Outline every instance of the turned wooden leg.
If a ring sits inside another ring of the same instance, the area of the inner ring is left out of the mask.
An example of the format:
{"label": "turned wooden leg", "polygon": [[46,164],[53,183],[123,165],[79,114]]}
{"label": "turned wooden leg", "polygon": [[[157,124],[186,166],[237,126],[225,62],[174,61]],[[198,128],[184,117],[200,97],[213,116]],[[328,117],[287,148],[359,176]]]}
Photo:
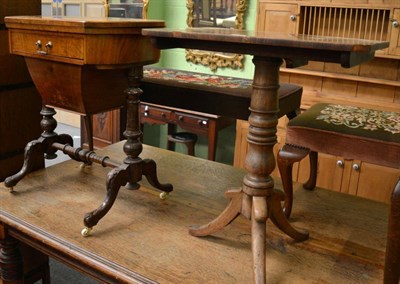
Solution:
{"label": "turned wooden leg", "polygon": [[86,136],[88,144],[88,148],[91,152],[92,151],[94,150],[93,133],[93,115],[89,114],[88,113],[85,117],[84,115],[84,121],[86,133]]}
{"label": "turned wooden leg", "polygon": [[400,178],[396,185],[392,194],[389,215],[388,228],[387,239],[386,252],[384,274],[384,284],[398,284],[400,280]]}
{"label": "turned wooden leg", "polygon": [[316,186],[317,175],[318,165],[318,152],[312,151],[311,150],[309,155],[310,167],[310,174],[309,178],[306,183],[303,184],[303,188],[309,190],[313,190]]}
{"label": "turned wooden leg", "polygon": [[285,144],[279,151],[277,157],[277,163],[281,177],[282,181],[283,188],[286,195],[285,197],[283,209],[286,216],[288,219],[291,214],[293,203],[293,178],[292,174],[293,164],[300,161],[309,154],[309,149],[287,144]]}
{"label": "turned wooden leg", "polygon": [[3,225],[0,224],[0,274],[3,284],[11,283],[16,284],[23,283],[23,263],[21,254],[18,247],[18,241],[15,239],[7,235],[6,230]]}
{"label": "turned wooden leg", "polygon": [[156,164],[149,161],[144,162],[139,156],[143,149],[142,143],[141,142],[143,134],[140,125],[140,96],[143,92],[140,88],[140,83],[143,76],[143,66],[134,67],[130,70],[129,77],[130,87],[125,92],[127,95],[127,122],[126,129],[123,133],[127,140],[122,148],[127,156],[124,160],[125,164],[129,165],[128,183],[124,186],[129,189],[138,189],[140,184],[136,183],[142,179],[142,175],[146,176],[150,183],[158,189],[164,192],[169,192],[173,190],[171,184],[162,184],[158,182],[156,170]]}
{"label": "turned wooden leg", "polygon": [[265,273],[266,265],[266,222],[268,217],[268,213],[267,202],[266,197],[253,197],[253,202],[251,220],[252,244],[253,264],[255,283],[260,284],[266,283],[266,277]]}

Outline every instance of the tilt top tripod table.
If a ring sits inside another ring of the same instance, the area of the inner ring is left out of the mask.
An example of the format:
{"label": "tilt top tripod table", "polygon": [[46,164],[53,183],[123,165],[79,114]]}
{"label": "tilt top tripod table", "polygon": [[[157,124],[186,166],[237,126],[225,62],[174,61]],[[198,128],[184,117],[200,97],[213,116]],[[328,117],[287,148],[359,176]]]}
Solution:
{"label": "tilt top tripod table", "polygon": [[[107,175],[107,194],[101,205],[95,210],[86,214],[84,218],[85,228],[81,232],[86,237],[92,228],[111,208],[122,185],[132,189],[138,188],[137,182],[141,180],[143,174],[154,187],[162,191],[164,195],[172,190],[172,185],[160,183],[157,178],[155,161],[149,159],[143,160],[139,157],[142,150],[139,116],[139,97],[142,92],[139,87],[143,72],[143,65],[151,64],[159,61],[160,51],[151,45],[150,38],[141,35],[142,28],[164,27],[164,22],[155,20],[110,18],[59,18],[35,16],[14,16],[5,18],[6,26],[9,30],[10,52],[24,57],[33,80],[42,98],[41,123],[42,133],[39,138],[28,143],[25,149],[24,164],[19,172],[5,179],[5,184],[10,190],[27,174],[32,170],[32,157],[40,155],[53,159],[57,150],[61,150],[73,159],[89,164],[94,162],[113,169]],[[127,125],[124,135],[127,140],[123,147],[127,156],[122,163],[114,161],[107,157],[102,157],[90,150],[74,148],[71,136],[54,132],[57,125],[54,107],[87,116],[123,106],[127,107]]]}
{"label": "tilt top tripod table", "polygon": [[373,58],[376,50],[388,47],[388,42],[301,35],[275,34],[227,29],[205,28],[189,28],[185,29],[144,29],[142,34],[153,38],[155,46],[161,49],[172,48],[178,48],[201,49],[222,52],[246,54],[254,56],[253,61],[255,68],[250,106],[248,142],[248,150],[245,162],[245,168],[247,172],[243,179],[242,187],[238,189],[227,191],[226,196],[232,199],[225,210],[215,219],[206,225],[191,228],[189,232],[195,236],[204,236],[209,235],[221,229],[229,224],[240,214],[251,220],[252,228],[252,243],[254,278],[256,283],[266,283],[266,266],[265,258],[266,238],[266,221],[270,218],[277,227],[294,239],[300,241],[308,239],[308,232],[301,232],[292,227],[284,214],[281,202],[285,200],[284,193],[274,188],[274,182],[270,175],[275,166],[275,158],[273,152],[273,147],[276,143],[277,114],[279,109],[278,91],[279,87],[279,70],[284,58],[288,66],[292,68],[307,64],[309,60],[338,63],[343,67],[351,67]]}

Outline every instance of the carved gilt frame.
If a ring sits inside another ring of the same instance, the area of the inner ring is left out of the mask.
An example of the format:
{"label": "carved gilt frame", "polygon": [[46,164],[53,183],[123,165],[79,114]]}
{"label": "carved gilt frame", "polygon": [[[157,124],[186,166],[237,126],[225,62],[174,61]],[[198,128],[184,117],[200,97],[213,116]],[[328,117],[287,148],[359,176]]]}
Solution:
{"label": "carved gilt frame", "polygon": [[[142,17],[143,19],[147,19],[148,17],[148,11],[149,1],[151,0],[143,0]],[[109,0],[103,0],[104,10],[105,8],[105,14],[107,18],[109,15]]]}
{"label": "carved gilt frame", "polygon": [[[226,67],[235,69],[238,68],[243,68],[243,63],[244,55],[240,54],[225,54],[209,51],[196,50],[190,49],[186,49],[186,60],[195,64],[201,64],[209,67],[213,71],[220,67]],[[244,29],[244,22],[243,18],[247,7],[247,0],[236,0],[236,16],[235,23],[236,29],[240,30]],[[187,18],[186,22],[188,27],[192,27],[194,19],[194,0],[187,0],[186,6],[188,10]]]}

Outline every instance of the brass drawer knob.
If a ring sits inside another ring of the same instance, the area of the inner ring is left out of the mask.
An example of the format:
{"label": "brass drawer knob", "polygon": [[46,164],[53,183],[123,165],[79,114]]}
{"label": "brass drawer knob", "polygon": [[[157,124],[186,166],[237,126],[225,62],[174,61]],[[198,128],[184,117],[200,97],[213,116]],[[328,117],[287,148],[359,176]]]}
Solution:
{"label": "brass drawer knob", "polygon": [[42,51],[41,48],[42,48],[42,44],[40,40],[38,40],[35,44],[37,48],[37,53],[42,55],[46,55],[49,54],[50,49],[54,46],[53,45],[51,41],[47,42],[45,45],[46,51]]}

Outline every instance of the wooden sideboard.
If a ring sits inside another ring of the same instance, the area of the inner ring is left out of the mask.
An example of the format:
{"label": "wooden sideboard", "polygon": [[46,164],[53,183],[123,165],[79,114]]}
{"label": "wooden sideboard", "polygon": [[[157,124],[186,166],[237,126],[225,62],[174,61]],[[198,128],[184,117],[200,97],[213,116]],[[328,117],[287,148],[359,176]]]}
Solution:
{"label": "wooden sideboard", "polygon": [[[282,67],[280,75],[283,82],[298,84],[303,86],[302,109],[306,109],[317,102],[326,102],[351,105],[400,112],[400,4],[399,0],[379,1],[349,1],[343,0],[321,1],[303,1],[291,0],[287,1],[259,0],[258,7],[257,29],[262,31],[346,37],[355,37],[390,41],[390,47],[377,53],[376,58],[364,64],[349,69],[345,69],[330,63],[309,62],[307,66],[301,68],[291,69]],[[400,174],[400,169],[387,168],[359,161],[351,160],[344,157],[337,157],[320,154],[317,186],[365,197],[380,201],[389,202],[390,194]],[[238,120],[235,150],[234,166],[243,166],[244,158],[247,151],[245,140],[248,130],[248,122]],[[300,165],[294,172],[294,178],[300,182],[304,182],[308,176],[308,159],[302,161]],[[285,141],[285,118],[281,118],[278,129],[278,143],[275,150]]]}
{"label": "wooden sideboard", "polygon": [[[203,113],[153,104],[142,102],[140,109],[140,117],[142,126],[145,123],[152,125],[168,125],[168,135],[176,131],[177,125],[184,130],[207,137],[208,143],[208,160],[215,160],[217,143],[218,131],[234,123],[234,119],[229,118],[216,115]],[[115,110],[94,115],[93,120],[94,146],[97,148],[102,148],[124,139],[123,134],[125,127],[126,115],[124,110]],[[81,135],[84,144],[87,140],[83,118],[82,120]]]}
{"label": "wooden sideboard", "polygon": [[218,131],[234,123],[234,119],[229,118],[216,115],[196,112],[183,109],[180,109],[146,103],[141,103],[141,109],[140,113],[141,117],[141,123],[158,124],[168,124],[168,134],[175,132],[177,126],[185,130],[199,135],[206,136],[208,140],[208,160],[215,160],[216,154],[217,141]]}

